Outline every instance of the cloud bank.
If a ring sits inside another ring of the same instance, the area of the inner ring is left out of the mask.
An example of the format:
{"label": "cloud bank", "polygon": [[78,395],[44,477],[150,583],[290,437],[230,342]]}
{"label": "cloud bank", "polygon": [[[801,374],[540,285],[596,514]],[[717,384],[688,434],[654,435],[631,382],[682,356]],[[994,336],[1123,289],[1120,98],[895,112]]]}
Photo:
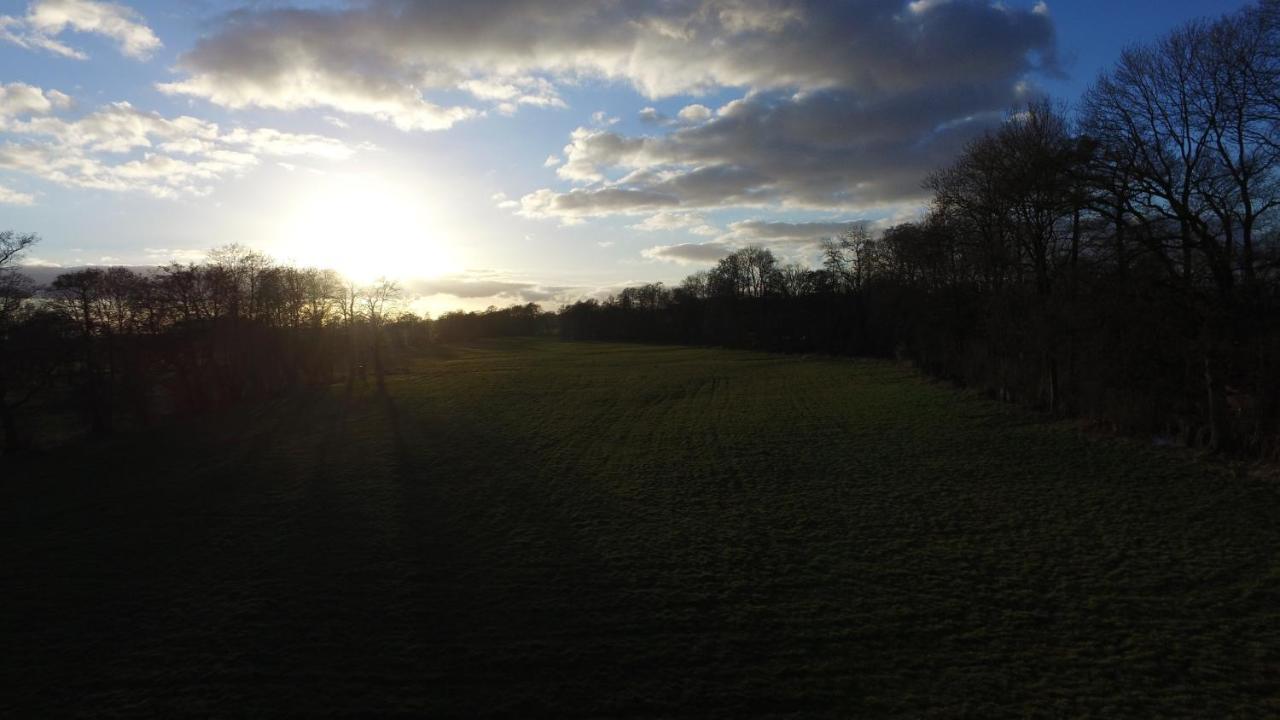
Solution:
{"label": "cloud bank", "polygon": [[[340,9],[269,7],[236,11],[178,62],[184,78],[160,86],[166,92],[197,96],[228,107],[323,108],[378,117],[406,129],[443,129],[492,107],[509,111],[520,105],[561,106],[558,85],[589,78],[628,83],[647,98],[694,95],[726,87],[760,90],[845,90],[866,98],[980,82],[1001,82],[1031,69],[1033,51],[1044,65],[1053,61],[1053,31],[1046,15],[968,0],[905,4],[899,0],[862,0],[843,3],[813,0],[675,0],[658,3],[566,3],[559,0],[494,0],[459,3],[448,0],[371,0]],[[684,123],[708,118],[709,109],[694,103],[679,114]],[[438,99],[449,91],[469,93],[474,102]]]}

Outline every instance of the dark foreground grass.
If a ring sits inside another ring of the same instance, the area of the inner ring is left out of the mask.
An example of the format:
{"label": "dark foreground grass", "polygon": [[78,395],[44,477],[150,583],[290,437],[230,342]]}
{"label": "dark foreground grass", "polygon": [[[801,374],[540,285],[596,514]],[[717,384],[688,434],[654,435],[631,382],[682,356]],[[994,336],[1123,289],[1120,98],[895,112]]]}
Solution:
{"label": "dark foreground grass", "polygon": [[1275,716],[1280,713],[1280,498],[1275,485],[1128,442],[1100,440],[918,378],[896,365],[696,349],[519,342],[459,350],[392,379],[386,402],[364,390],[347,399],[339,389],[0,468],[0,715],[348,714],[724,717]]}

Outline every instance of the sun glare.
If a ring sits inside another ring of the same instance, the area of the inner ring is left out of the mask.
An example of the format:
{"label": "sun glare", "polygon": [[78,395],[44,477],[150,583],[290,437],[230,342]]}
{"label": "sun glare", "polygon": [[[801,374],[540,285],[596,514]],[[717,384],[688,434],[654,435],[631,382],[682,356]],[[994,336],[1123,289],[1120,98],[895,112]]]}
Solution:
{"label": "sun glare", "polygon": [[456,260],[433,220],[428,198],[420,197],[411,190],[367,176],[348,176],[340,178],[330,178],[302,193],[285,215],[272,252],[278,258],[302,265],[334,269],[356,282],[368,282],[379,277],[397,278],[437,276],[458,270]]}

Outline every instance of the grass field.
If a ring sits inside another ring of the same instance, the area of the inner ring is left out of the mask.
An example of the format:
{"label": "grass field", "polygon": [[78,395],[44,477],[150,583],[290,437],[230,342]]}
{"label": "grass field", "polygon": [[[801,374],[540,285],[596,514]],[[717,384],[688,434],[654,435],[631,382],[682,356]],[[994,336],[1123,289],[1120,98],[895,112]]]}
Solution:
{"label": "grass field", "polygon": [[1166,450],[1092,436],[920,378],[895,364],[698,349],[519,341],[452,349],[391,379],[388,401],[365,389],[344,398],[343,387],[0,467],[0,715],[27,717],[73,714],[214,715],[401,713],[434,716],[880,717],[1260,717],[1280,715],[1280,486]]}

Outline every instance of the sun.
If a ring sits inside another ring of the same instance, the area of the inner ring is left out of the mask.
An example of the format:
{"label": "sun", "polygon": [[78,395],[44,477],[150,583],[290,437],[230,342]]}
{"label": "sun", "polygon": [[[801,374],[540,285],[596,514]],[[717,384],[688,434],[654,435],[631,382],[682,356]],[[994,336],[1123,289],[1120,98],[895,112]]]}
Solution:
{"label": "sun", "polygon": [[354,281],[363,283],[379,278],[433,277],[457,271],[456,258],[433,220],[429,198],[411,188],[368,175],[327,176],[300,193],[282,215],[271,253],[281,259],[305,266],[333,269]]}

